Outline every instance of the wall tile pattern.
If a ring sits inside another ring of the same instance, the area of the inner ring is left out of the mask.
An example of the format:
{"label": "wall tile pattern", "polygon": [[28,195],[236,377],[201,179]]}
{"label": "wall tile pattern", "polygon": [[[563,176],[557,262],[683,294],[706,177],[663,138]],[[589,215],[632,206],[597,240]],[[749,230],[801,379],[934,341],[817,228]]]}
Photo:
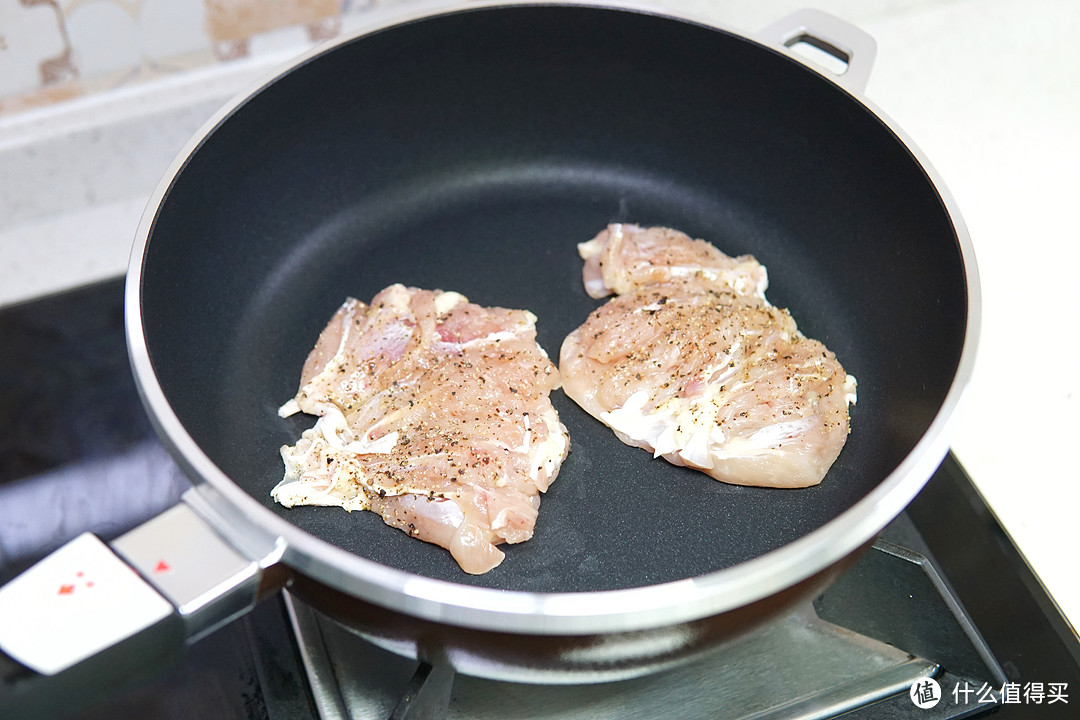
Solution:
{"label": "wall tile pattern", "polygon": [[265,47],[277,47],[283,42],[313,43],[337,36],[345,16],[362,12],[378,3],[384,5],[408,0],[0,0],[0,114],[7,114],[202,66],[247,57]]}

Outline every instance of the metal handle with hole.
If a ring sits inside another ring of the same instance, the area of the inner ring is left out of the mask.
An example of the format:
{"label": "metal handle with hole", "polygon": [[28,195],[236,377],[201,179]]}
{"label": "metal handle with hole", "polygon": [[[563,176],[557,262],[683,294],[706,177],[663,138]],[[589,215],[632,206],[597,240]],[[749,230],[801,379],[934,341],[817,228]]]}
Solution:
{"label": "metal handle with hole", "polygon": [[[878,44],[872,36],[855,26],[830,14],[815,9],[804,9],[775,22],[757,34],[755,39],[785,52],[792,57],[831,78],[854,94],[863,94],[869,79]],[[839,75],[791,51],[792,47],[800,43],[804,43],[824,52],[845,64],[845,68]]]}

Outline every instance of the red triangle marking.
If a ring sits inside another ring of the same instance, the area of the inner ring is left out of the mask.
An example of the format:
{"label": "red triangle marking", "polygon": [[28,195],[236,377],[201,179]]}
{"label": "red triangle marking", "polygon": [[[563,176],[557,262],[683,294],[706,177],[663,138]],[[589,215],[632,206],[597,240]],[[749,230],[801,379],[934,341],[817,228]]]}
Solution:
{"label": "red triangle marking", "polygon": [[154,573],[163,573],[170,572],[172,569],[170,565],[164,560],[160,560],[157,564],[154,569]]}

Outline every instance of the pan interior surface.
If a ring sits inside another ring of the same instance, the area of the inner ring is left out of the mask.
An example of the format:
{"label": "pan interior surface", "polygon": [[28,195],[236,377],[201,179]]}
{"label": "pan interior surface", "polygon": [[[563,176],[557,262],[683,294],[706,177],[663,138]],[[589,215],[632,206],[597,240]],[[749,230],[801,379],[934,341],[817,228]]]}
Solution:
{"label": "pan interior surface", "polygon": [[[699,576],[747,561],[792,542],[840,515],[882,482],[912,450],[933,420],[954,380],[967,324],[964,266],[951,219],[923,169],[882,121],[845,92],[789,59],[736,36],[673,19],[597,8],[521,6],[456,13],[396,26],[346,42],[296,67],[242,103],[204,139],[171,183],[151,228],[142,269],[141,304],[145,336],[156,378],[182,426],[221,470],[261,504],[317,538],[390,567],[458,583],[516,591],[571,592],[636,587]],[[848,443],[822,485],[797,491],[729,486],[631,449],[557,390],[552,399],[570,433],[572,452],[542,503],[534,539],[505,549],[504,564],[483,576],[466,576],[444,549],[413,540],[370,513],[275,505],[268,495],[284,470],[278,452],[315,421],[307,416],[279,419],[276,409],[295,393],[301,367],[320,330],[347,295],[366,301],[391,282],[457,291],[480,304],[529,309],[538,316],[539,342],[556,359],[563,338],[600,304],[584,294],[577,245],[611,222],[668,225],[710,241],[729,255],[752,253],[770,269],[769,300],[791,310],[804,334],[823,340],[860,384]]]}

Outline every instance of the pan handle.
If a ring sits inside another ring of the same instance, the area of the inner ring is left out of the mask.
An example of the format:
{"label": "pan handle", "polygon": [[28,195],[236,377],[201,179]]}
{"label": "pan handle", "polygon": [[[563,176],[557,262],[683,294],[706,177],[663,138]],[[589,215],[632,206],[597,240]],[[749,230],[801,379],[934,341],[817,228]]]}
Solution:
{"label": "pan handle", "polygon": [[89,532],[76,537],[0,589],[0,705],[18,717],[60,716],[76,704],[101,697],[123,685],[148,679],[181,658],[186,643],[191,643],[250,610],[272,583],[278,587],[284,583],[284,574],[264,571],[281,553],[256,561],[227,542],[183,501],[108,544]]}
{"label": "pan handle", "polygon": [[[825,12],[814,9],[803,9],[781,19],[758,33],[755,39],[779,50],[827,75],[853,93],[860,95],[864,94],[876,53],[877,44],[873,37],[858,27]],[[809,45],[840,62],[844,66],[839,72],[825,68],[822,64],[811,61],[794,51],[794,47],[801,44]]]}

